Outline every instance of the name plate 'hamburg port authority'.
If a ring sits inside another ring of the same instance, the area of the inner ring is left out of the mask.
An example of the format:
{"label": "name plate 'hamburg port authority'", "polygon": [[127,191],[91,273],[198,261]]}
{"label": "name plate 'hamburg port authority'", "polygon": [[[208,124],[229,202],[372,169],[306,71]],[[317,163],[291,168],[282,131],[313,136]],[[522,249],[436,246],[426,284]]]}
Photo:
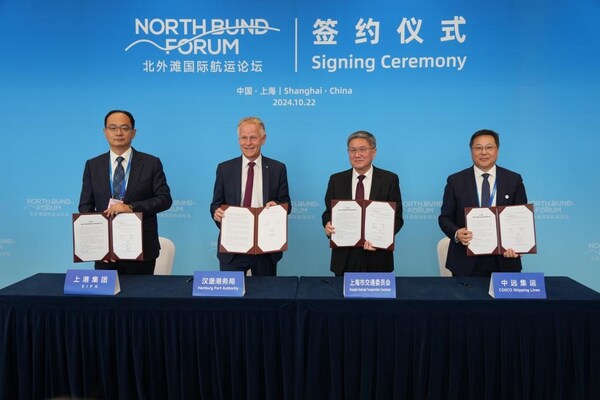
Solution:
{"label": "name plate 'hamburg port authority'", "polygon": [[224,297],[243,297],[245,293],[245,277],[243,271],[195,271],[193,282],[193,296]]}

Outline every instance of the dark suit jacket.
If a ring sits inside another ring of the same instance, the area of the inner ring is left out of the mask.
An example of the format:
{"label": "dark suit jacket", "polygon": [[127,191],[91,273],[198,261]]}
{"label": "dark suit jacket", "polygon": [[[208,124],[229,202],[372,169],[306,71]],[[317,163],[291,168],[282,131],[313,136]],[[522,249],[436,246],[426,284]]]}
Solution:
{"label": "dark suit jacket", "polygon": [[[372,251],[348,247],[332,248],[330,269],[337,274],[342,274],[351,256],[356,258],[357,254],[363,259],[361,269],[365,272],[389,272],[394,270],[393,252],[379,249]],[[395,233],[399,232],[404,223],[402,215],[402,202],[398,176],[391,172],[373,166],[373,179],[369,196],[369,200],[380,201],[396,201],[395,226]],[[345,171],[331,175],[325,197],[325,203],[326,209],[322,216],[323,227],[331,220],[331,200],[352,200],[352,168]]]}
{"label": "dark suit jacket", "polygon": [[[159,158],[132,149],[131,164],[126,192],[123,202],[134,206],[134,212],[143,212],[143,243],[144,261],[151,260],[158,258],[160,247],[158,237],[157,213],[168,209],[172,203],[169,187]],[[110,153],[107,152],[86,162],[83,177],[82,188],[79,205],[79,212],[100,212],[105,211],[111,198],[110,177],[109,173],[110,167]]]}
{"label": "dark suit jacket", "polygon": [[[444,233],[451,239],[445,266],[457,276],[467,276],[472,274],[475,267],[476,257],[467,255],[465,246],[460,243],[456,243],[454,239],[456,231],[461,228],[465,227],[465,220],[464,207],[479,207],[479,203],[474,168],[470,167],[448,177],[444,193],[441,213],[438,219],[439,225]],[[496,165],[496,206],[527,204],[527,197],[522,178],[519,174]],[[519,272],[522,268],[520,258],[506,258],[500,255],[498,261],[501,272]]]}
{"label": "dark suit jacket", "polygon": [[[242,167],[242,156],[220,163],[217,168],[212,201],[210,207],[211,220],[216,209],[223,205],[240,206],[242,201],[241,197]],[[279,204],[288,203],[288,215],[291,211],[292,205],[290,200],[287,177],[287,172],[285,164],[262,155],[263,200],[265,204],[270,201],[274,201]],[[222,263],[230,263],[236,254],[228,253],[219,253],[217,249],[217,256]],[[269,253],[274,263],[282,258],[282,252]],[[219,222],[216,226],[220,227]]]}

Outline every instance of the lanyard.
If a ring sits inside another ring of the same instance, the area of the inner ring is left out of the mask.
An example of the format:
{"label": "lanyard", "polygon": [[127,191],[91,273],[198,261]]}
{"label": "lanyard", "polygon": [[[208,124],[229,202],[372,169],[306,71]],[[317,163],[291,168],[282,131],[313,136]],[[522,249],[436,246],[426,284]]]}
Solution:
{"label": "lanyard", "polygon": [[[121,191],[118,198],[120,200],[124,198],[128,179],[130,171],[131,163],[133,155],[133,153],[131,153],[127,165],[124,178],[122,188],[121,186]],[[115,195],[113,185],[113,179],[114,177],[112,164],[109,156],[109,172],[110,182],[111,198],[116,198]]]}

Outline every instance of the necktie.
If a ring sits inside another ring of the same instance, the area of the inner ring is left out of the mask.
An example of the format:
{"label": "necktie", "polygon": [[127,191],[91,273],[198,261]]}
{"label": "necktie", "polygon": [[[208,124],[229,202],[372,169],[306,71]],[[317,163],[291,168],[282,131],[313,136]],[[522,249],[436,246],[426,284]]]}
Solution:
{"label": "necktie", "polygon": [[251,207],[252,201],[253,184],[254,174],[254,168],[255,162],[248,162],[248,168],[247,177],[244,195],[243,202],[243,207]]}
{"label": "necktie", "polygon": [[113,196],[118,199],[122,199],[122,194],[124,182],[125,172],[121,162],[125,159],[121,156],[116,158],[117,164],[114,172],[113,179]]}
{"label": "necktie", "polygon": [[482,207],[486,207],[491,206],[490,201],[490,185],[488,179],[490,175],[489,173],[485,173],[481,175],[483,178],[481,196],[481,205]]}
{"label": "necktie", "polygon": [[366,176],[364,175],[359,175],[358,178],[358,182],[356,187],[355,200],[364,200],[365,197],[363,181],[364,180]]}

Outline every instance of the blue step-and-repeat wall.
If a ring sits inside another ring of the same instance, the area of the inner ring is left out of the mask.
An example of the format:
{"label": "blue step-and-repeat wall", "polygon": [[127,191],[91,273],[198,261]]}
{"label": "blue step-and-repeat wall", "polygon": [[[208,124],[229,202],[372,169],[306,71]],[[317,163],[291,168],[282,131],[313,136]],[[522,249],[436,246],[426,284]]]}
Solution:
{"label": "blue step-and-repeat wall", "polygon": [[267,140],[262,153],[286,163],[293,205],[289,223],[289,248],[278,268],[280,275],[329,275],[329,247],[320,222],[329,174],[349,168],[345,140],[352,131],[369,130],[379,139],[376,166],[396,172],[400,177],[406,224],[396,238],[395,273],[400,276],[438,276],[436,244],[443,235],[437,223],[446,176],[471,165],[468,141],[472,132],[487,127],[501,134],[499,165],[522,173],[530,201],[535,205],[538,254],[524,256],[524,270],[571,277],[600,291],[600,199],[598,152],[600,148],[600,36],[597,29],[600,12],[599,1],[360,1],[259,1],[180,0],[162,1],[5,0],[0,3],[0,99],[1,105],[0,288],[38,272],[63,272],[70,268],[92,268],[91,264],[73,264],[71,214],[76,212],[85,160],[109,150],[102,129],[105,112],[117,108],[130,110],[138,121],[134,148],[161,157],[174,200],[173,207],[159,216],[159,233],[174,240],[177,247],[174,275],[218,268],[216,245],[218,231],[208,212],[217,163],[239,155],[235,126],[242,116],[257,115],[266,122]]}

